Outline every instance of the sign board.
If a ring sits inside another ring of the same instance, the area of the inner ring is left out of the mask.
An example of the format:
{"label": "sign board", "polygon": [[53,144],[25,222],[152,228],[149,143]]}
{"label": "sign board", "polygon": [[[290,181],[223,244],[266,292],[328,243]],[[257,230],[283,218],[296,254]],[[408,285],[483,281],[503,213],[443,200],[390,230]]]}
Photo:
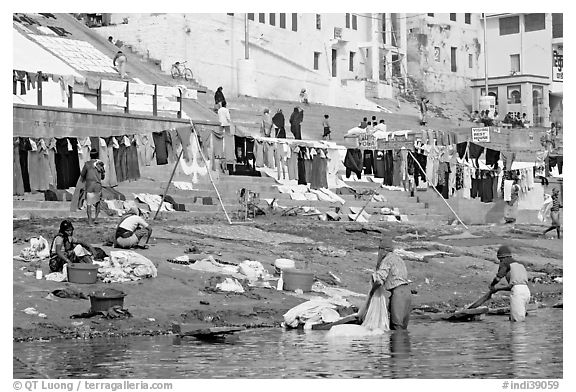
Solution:
{"label": "sign board", "polygon": [[481,127],[479,128],[471,128],[472,130],[472,142],[483,142],[485,143],[490,142],[490,128],[488,127]]}
{"label": "sign board", "polygon": [[563,82],[563,54],[557,52],[559,51],[555,50],[553,52],[553,68],[552,77],[554,82]]}
{"label": "sign board", "polygon": [[377,148],[376,141],[375,137],[371,135],[359,135],[358,138],[359,148],[362,149],[366,149],[370,150],[371,149],[375,150]]}

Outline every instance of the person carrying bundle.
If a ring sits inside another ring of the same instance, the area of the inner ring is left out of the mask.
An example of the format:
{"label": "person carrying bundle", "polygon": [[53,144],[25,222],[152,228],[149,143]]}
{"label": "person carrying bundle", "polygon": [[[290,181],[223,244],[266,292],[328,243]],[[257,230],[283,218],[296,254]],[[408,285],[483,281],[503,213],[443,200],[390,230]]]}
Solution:
{"label": "person carrying bundle", "polygon": [[383,237],[380,242],[375,271],[372,276],[372,288],[366,306],[359,313],[360,319],[364,320],[362,325],[370,329],[383,327],[381,325],[375,326],[370,320],[376,319],[374,305],[378,302],[382,308],[382,312],[389,312],[386,308],[386,301],[384,297],[384,290],[390,291],[389,320],[389,328],[393,330],[405,330],[408,326],[411,307],[411,291],[409,287],[409,283],[406,266],[402,258],[394,252],[394,245],[391,239]]}

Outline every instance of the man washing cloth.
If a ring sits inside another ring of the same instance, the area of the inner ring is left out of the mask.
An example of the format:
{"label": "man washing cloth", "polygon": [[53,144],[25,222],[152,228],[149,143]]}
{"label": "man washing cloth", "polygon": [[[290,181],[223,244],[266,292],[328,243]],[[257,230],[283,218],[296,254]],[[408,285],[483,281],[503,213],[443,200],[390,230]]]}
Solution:
{"label": "man washing cloth", "polygon": [[500,262],[498,271],[496,276],[493,280],[489,287],[491,291],[495,291],[495,286],[505,276],[508,282],[508,287],[499,288],[498,290],[511,291],[510,300],[510,321],[524,321],[526,316],[526,308],[530,299],[530,291],[527,284],[528,280],[527,272],[523,263],[512,258],[511,250],[508,246],[504,245],[497,250],[497,257]]}
{"label": "man washing cloth", "polygon": [[410,282],[407,277],[407,271],[406,266],[401,257],[394,253],[394,245],[391,239],[385,237],[381,239],[377,259],[376,272],[372,275],[373,287],[377,287],[381,285],[391,293],[389,306],[390,316],[390,330],[405,330],[408,326],[411,307],[411,291],[408,285]]}
{"label": "man washing cloth", "polygon": [[[147,243],[152,233],[152,229],[148,223],[142,218],[140,208],[132,207],[122,219],[116,228],[115,237],[115,247],[124,248],[124,249],[135,248],[146,249],[148,248]],[[141,243],[144,238],[145,240],[142,245]]]}

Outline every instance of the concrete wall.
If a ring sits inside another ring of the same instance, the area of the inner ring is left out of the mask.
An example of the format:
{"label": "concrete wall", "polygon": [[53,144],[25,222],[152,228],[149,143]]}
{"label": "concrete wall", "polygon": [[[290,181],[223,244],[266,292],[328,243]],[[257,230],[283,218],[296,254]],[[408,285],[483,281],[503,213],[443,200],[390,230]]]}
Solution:
{"label": "concrete wall", "polygon": [[[480,61],[482,32],[478,14],[471,14],[471,24],[465,24],[463,13],[457,13],[457,21],[451,21],[448,14],[440,14],[436,13],[433,17],[429,16],[423,16],[417,17],[418,14],[407,14],[407,58],[409,75],[421,81],[426,91],[431,92],[456,91],[468,88],[470,79],[478,77],[480,68],[484,66]],[[451,47],[456,47],[456,72],[451,71]],[[439,58],[435,57],[435,48],[439,48]],[[469,55],[472,55],[472,68],[469,67]]]}
{"label": "concrete wall", "polygon": [[[334,90],[333,81],[367,77],[367,65],[366,50],[358,45],[372,40],[372,19],[357,16],[357,30],[345,27],[345,14],[321,14],[321,29],[316,29],[316,14],[297,14],[297,31],[292,31],[292,14],[286,14],[286,28],[280,28],[280,14],[276,13],[275,26],[270,25],[270,14],[265,14],[265,23],[259,23],[259,14],[255,13],[255,21],[249,21],[250,57],[254,61],[258,96],[263,97],[296,100],[301,88],[307,88],[312,102],[329,103],[329,96]],[[229,15],[225,14],[111,14],[111,21],[114,25],[98,28],[101,35],[113,37],[133,46],[136,50],[162,62],[161,68],[168,73],[173,62],[186,60],[198,82],[214,90],[221,85],[228,94],[239,93],[237,68],[238,60],[245,58],[244,31],[244,14]],[[337,78],[331,77],[332,49],[337,50]],[[332,41],[335,27],[342,27],[342,41]],[[314,70],[314,52],[320,53],[318,70]],[[349,70],[350,52],[354,52],[354,71]],[[355,99],[369,106],[363,93]]]}

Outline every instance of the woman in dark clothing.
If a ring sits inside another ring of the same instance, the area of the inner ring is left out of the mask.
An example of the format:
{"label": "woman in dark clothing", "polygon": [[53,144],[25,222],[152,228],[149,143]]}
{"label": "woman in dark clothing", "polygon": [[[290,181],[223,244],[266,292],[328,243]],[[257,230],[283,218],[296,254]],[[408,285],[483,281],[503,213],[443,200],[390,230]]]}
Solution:
{"label": "woman in dark clothing", "polygon": [[50,258],[49,265],[51,272],[61,272],[65,263],[92,263],[91,255],[77,256],[74,249],[79,244],[92,254],[96,254],[94,248],[88,244],[76,240],[73,236],[74,227],[69,220],[63,220],[60,225],[60,230],[53,240],[50,250]]}
{"label": "woman in dark clothing", "polygon": [[215,93],[214,98],[215,102],[215,106],[219,106],[217,107],[219,108],[222,102],[226,102],[224,95],[222,91],[223,88],[222,87],[218,87]]}
{"label": "woman in dark clothing", "polygon": [[277,113],[273,116],[272,121],[274,125],[276,130],[275,137],[278,138],[286,138],[285,127],[285,119],[281,109],[278,109]]}
{"label": "woman in dark clothing", "polygon": [[293,112],[289,120],[290,124],[291,124],[290,129],[293,134],[295,138],[295,139],[300,140],[302,139],[301,134],[301,123],[303,120],[303,110],[302,110],[297,107],[295,107]]}

